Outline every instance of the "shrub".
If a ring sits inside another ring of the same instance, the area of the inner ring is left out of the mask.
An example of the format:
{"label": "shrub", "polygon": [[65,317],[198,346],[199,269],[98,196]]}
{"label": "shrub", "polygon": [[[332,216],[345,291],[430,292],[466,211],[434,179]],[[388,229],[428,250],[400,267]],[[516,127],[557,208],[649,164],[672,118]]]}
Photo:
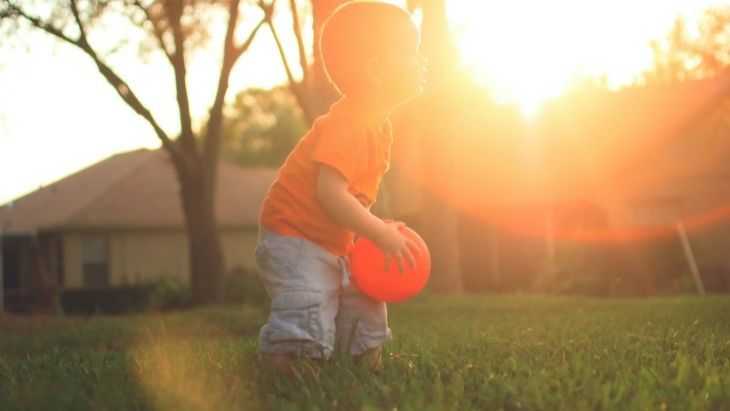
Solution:
{"label": "shrub", "polygon": [[269,300],[268,294],[262,282],[256,273],[239,266],[237,266],[227,273],[225,279],[225,301],[232,303],[240,303],[261,304]]}
{"label": "shrub", "polygon": [[165,276],[148,282],[142,285],[147,291],[147,309],[163,310],[178,309],[187,307],[192,304],[192,298],[189,285],[174,277],[170,276]]}
{"label": "shrub", "polygon": [[125,286],[121,287],[93,288],[85,288],[65,289],[61,291],[60,296],[61,306],[64,313],[69,314],[119,314],[143,311],[148,305],[148,292],[145,286]]}
{"label": "shrub", "polygon": [[[192,304],[192,299],[189,285],[177,278],[170,276],[165,276],[137,285],[96,288],[75,288],[62,290],[60,294],[61,306],[64,313],[71,314],[113,314],[135,313],[153,310],[163,310],[180,309],[188,307]],[[251,272],[241,267],[237,267],[224,275],[224,303],[234,303],[261,304],[266,302],[269,298],[265,288],[255,272]]]}

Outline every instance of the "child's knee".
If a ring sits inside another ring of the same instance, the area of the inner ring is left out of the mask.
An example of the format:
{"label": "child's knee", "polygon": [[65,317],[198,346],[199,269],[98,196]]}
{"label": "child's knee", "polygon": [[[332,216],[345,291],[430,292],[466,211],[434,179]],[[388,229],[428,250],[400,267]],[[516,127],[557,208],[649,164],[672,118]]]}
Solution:
{"label": "child's knee", "polygon": [[323,312],[323,308],[327,306],[324,295],[321,291],[312,289],[291,289],[287,290],[277,290],[272,300],[271,311],[268,322],[262,329],[259,336],[259,343],[262,351],[268,353],[293,353],[300,354],[315,358],[328,358],[333,351],[334,339],[334,324],[330,324]]}

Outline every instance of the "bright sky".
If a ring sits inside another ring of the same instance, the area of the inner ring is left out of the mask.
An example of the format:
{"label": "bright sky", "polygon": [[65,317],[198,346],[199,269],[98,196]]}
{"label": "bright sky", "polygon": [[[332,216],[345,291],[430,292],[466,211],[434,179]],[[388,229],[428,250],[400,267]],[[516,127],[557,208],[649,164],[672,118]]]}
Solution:
{"label": "bright sky", "polygon": [[[508,2],[448,0],[450,17],[462,57],[477,79],[495,90],[506,99],[518,102],[528,114],[537,110],[542,100],[559,95],[575,76],[587,73],[606,74],[612,85],[625,84],[650,64],[651,54],[648,42],[666,35],[675,17],[680,14],[691,20],[707,6],[727,4],[727,0],[550,0],[513,0]],[[0,45],[0,205],[116,153],[142,147],[156,148],[160,143],[146,122],[127,108],[85,55],[42,34],[28,38],[27,50]],[[164,63],[156,60],[140,71],[134,55],[122,54],[111,61],[131,84],[168,132],[175,134],[177,117],[171,78]],[[247,86],[268,87],[285,81],[285,75],[268,30],[260,32],[251,50],[242,57],[233,73],[229,97]],[[217,56],[211,51],[191,63],[189,78],[194,116],[204,117],[212,99],[217,68]],[[281,34],[290,33],[288,16],[282,14]],[[249,22],[254,22],[258,16],[253,10]],[[287,44],[293,45],[291,36],[285,36]]]}
{"label": "bright sky", "polygon": [[652,39],[665,38],[677,16],[684,16],[690,30],[703,10],[709,7],[729,4],[727,0],[549,0],[513,0],[501,2],[487,1],[481,2],[451,1],[450,16],[464,62],[476,76],[477,80],[487,85],[502,99],[516,101],[527,115],[534,114],[543,100],[556,97],[580,77],[606,75],[609,85],[614,88],[631,83],[637,75],[651,65],[653,56],[649,43]]}

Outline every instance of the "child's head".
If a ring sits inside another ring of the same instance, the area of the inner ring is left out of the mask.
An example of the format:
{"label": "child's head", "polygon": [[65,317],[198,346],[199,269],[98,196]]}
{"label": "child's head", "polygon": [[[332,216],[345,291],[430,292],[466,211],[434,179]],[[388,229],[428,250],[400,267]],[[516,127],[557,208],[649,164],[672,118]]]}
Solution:
{"label": "child's head", "polygon": [[337,8],[324,24],[320,40],[320,46],[325,69],[330,79],[343,95],[353,96],[369,94],[376,91],[393,102],[403,101],[419,94],[422,90],[426,59],[418,52],[419,38],[418,31],[409,14],[399,7],[386,3],[366,1],[351,1]]}

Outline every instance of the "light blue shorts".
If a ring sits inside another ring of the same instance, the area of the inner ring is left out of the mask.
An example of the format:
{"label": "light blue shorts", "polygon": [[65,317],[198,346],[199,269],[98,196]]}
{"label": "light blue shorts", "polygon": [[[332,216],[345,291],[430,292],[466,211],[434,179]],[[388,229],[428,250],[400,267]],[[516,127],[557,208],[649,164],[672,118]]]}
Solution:
{"label": "light blue shorts", "polygon": [[301,354],[316,358],[329,358],[336,347],[344,352],[349,346],[349,354],[358,355],[391,339],[391,332],[388,326],[386,304],[372,299],[364,294],[349,280],[349,263],[347,257],[339,257],[306,238],[280,235],[261,226],[255,254],[259,274],[272,300],[270,313],[267,324],[262,327],[259,337],[260,352],[272,354]]}

